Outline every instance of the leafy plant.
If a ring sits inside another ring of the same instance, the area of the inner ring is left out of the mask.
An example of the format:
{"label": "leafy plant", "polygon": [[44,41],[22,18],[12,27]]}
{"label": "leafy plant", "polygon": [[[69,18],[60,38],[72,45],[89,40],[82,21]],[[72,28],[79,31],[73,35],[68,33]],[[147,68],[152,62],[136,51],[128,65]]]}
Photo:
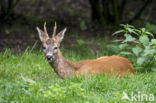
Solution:
{"label": "leafy plant", "polygon": [[146,29],[147,29],[155,35],[156,35],[156,24],[152,24],[148,22],[146,24]]}
{"label": "leafy plant", "polygon": [[125,56],[130,56],[132,58],[136,58],[136,62],[138,67],[144,68],[148,70],[151,70],[156,71],[156,39],[152,36],[154,35],[145,29],[146,28],[136,29],[134,26],[126,24],[126,25],[123,24],[120,26],[124,27],[120,30],[119,30],[112,34],[114,35],[124,34],[125,39],[121,40],[114,40],[117,42],[121,42],[120,46],[119,44],[120,52],[119,54]]}

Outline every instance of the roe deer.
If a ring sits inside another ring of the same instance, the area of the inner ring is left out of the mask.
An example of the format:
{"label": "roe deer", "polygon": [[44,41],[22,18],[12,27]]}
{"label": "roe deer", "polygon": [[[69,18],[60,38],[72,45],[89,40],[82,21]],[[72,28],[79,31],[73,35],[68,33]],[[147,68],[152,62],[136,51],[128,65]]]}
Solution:
{"label": "roe deer", "polygon": [[37,30],[41,41],[43,45],[43,50],[46,57],[46,59],[54,70],[58,75],[59,77],[64,78],[69,78],[75,76],[83,75],[86,77],[90,75],[92,75],[104,73],[113,73],[118,77],[122,77],[128,74],[128,70],[133,78],[134,76],[134,69],[131,63],[125,58],[118,56],[106,56],[91,60],[86,60],[79,62],[71,62],[66,59],[61,53],[59,48],[60,46],[60,44],[64,37],[64,35],[67,29],[66,28],[61,31],[56,35],[56,22],[53,29],[53,33],[51,39],[48,35],[46,27],[46,21],[44,24],[44,31],[40,30],[37,26]]}

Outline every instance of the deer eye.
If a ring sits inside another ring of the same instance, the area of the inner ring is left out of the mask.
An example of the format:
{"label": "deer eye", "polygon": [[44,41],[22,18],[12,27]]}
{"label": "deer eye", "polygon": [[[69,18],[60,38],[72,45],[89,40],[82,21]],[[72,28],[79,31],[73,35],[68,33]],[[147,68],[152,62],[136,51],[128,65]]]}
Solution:
{"label": "deer eye", "polygon": [[46,48],[45,46],[42,47],[44,51]]}
{"label": "deer eye", "polygon": [[59,49],[56,47],[54,47],[54,50]]}

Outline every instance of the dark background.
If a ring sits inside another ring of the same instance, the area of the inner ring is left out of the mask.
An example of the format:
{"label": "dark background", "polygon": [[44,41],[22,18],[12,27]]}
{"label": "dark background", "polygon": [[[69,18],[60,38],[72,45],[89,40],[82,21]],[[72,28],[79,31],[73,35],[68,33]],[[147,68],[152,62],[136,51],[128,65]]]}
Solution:
{"label": "dark background", "polygon": [[[45,21],[47,22],[47,28],[50,36],[51,35],[53,26],[56,20],[58,27],[57,32],[65,27],[69,28],[68,29],[64,41],[63,45],[71,45],[75,43],[77,38],[81,38],[87,42],[87,38],[107,38],[109,42],[112,38],[113,40],[112,33],[120,28],[119,24],[129,24],[133,25],[138,28],[145,27],[156,36],[156,0],[0,0],[0,52],[4,51],[9,48],[16,53],[22,52],[28,47],[26,46],[31,46],[36,45],[36,47],[40,47],[40,43],[37,31],[36,30],[36,26],[42,28]],[[90,42],[91,46],[96,46]]]}

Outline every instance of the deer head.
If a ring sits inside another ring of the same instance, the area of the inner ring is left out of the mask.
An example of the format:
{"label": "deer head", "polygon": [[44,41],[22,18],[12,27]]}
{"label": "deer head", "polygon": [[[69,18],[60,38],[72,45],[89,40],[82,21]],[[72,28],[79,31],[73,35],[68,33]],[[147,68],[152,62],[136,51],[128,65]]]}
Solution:
{"label": "deer head", "polygon": [[49,62],[54,62],[52,61],[56,60],[59,49],[60,44],[64,37],[64,36],[66,29],[67,28],[65,28],[56,35],[56,30],[57,26],[56,25],[56,21],[55,23],[55,27],[54,25],[52,37],[49,37],[48,32],[47,34],[46,23],[45,21],[44,26],[44,30],[43,32],[40,28],[39,30],[39,27],[36,28],[38,32],[40,39],[43,45],[43,50],[46,57],[46,60]]}

